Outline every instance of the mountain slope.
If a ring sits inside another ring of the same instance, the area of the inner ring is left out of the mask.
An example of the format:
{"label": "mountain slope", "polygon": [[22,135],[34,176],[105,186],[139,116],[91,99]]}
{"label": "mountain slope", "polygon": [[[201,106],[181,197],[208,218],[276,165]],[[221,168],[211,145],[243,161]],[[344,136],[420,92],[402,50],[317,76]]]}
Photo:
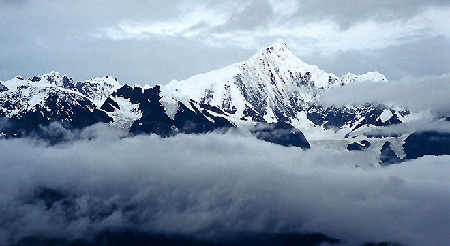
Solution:
{"label": "mountain slope", "polygon": [[[191,100],[216,107],[227,113],[226,117],[238,127],[251,127],[257,122],[273,123],[278,122],[287,122],[298,128],[311,125],[320,126],[325,130],[331,128],[337,128],[344,129],[342,135],[347,134],[351,131],[364,125],[383,125],[399,123],[402,115],[381,105],[371,105],[364,107],[323,107],[320,103],[320,94],[324,91],[358,81],[387,82],[385,76],[377,72],[371,72],[361,75],[357,75],[349,73],[340,77],[324,71],[313,65],[306,64],[294,55],[283,41],[279,40],[273,45],[260,50],[255,55],[243,62],[235,64],[181,81],[172,81],[162,88],[162,100],[169,115],[176,111],[178,101],[187,104]],[[382,114],[386,115],[386,111],[391,113],[392,119],[381,119]]]}
{"label": "mountain slope", "polygon": [[[101,108],[109,113],[120,112],[121,106],[117,102],[126,100],[134,106],[135,112],[139,112],[139,117],[135,117],[128,123],[130,132],[134,134],[149,133],[154,133],[163,136],[169,136],[178,133],[205,133],[216,129],[233,127],[235,126],[224,118],[214,116],[202,109],[197,109],[192,101],[185,105],[180,102],[174,117],[170,118],[166,113],[163,106],[160,101],[160,87],[156,86],[148,89],[143,89],[139,87],[132,87],[125,85],[111,95]],[[127,121],[124,115],[129,114],[125,111],[123,115],[117,114],[116,121]]]}
{"label": "mountain slope", "polygon": [[360,75],[348,73],[340,77],[322,70],[316,66],[305,63],[294,55],[283,41],[279,40],[273,45],[262,49],[245,61],[180,81],[172,81],[166,85],[143,89],[139,86],[122,85],[115,79],[109,76],[78,82],[67,76],[54,72],[26,79],[19,77],[0,83],[0,134],[7,136],[40,135],[45,127],[56,121],[69,130],[82,128],[101,122],[122,128],[132,134],[156,134],[166,137],[179,133],[192,134],[200,134],[217,130],[238,128],[262,140],[287,146],[295,146],[309,149],[310,145],[329,143],[327,147],[350,150],[372,151],[385,156],[387,152],[391,157],[412,158],[436,152],[428,150],[416,155],[409,152],[406,148],[418,153],[416,149],[424,143],[432,141],[435,137],[420,138],[408,137],[412,132],[395,135],[372,134],[373,130],[381,129],[391,125],[405,124],[411,112],[399,106],[392,108],[385,105],[368,103],[361,105],[325,105],[321,100],[322,93],[359,81],[363,83],[388,82],[385,76],[377,72],[371,72]]}

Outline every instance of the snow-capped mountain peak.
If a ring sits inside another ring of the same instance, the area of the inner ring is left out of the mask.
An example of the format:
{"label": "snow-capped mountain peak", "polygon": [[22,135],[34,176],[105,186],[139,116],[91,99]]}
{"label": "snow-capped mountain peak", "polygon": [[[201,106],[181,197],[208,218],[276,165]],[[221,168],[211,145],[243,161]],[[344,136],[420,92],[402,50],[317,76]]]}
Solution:
{"label": "snow-capped mountain peak", "polygon": [[311,87],[326,88],[333,84],[338,80],[337,76],[331,73],[328,73],[320,69],[315,65],[307,64],[295,55],[291,51],[283,40],[279,40],[272,45],[265,48],[261,49],[253,56],[244,63],[254,66],[258,66],[266,71],[274,72],[275,77],[279,77],[283,81],[289,81],[295,84],[307,85]]}
{"label": "snow-capped mountain peak", "polygon": [[64,79],[66,79],[69,77],[66,75],[62,75],[58,72],[53,71],[51,72],[40,76],[36,76],[30,79],[33,82],[44,82],[44,81],[57,86],[62,87],[63,87],[63,83]]}
{"label": "snow-capped mountain peak", "polygon": [[41,87],[39,88],[52,87],[60,87],[64,88],[64,82],[68,80],[72,80],[66,75],[62,75],[58,72],[56,72],[52,71],[52,72],[41,75],[33,76],[32,78],[26,79],[23,78],[19,76],[17,76],[13,79],[4,82],[4,85],[9,88],[7,89],[13,90],[17,90],[19,86]]}
{"label": "snow-capped mountain peak", "polygon": [[283,59],[286,59],[290,57],[288,56],[293,56],[292,52],[289,49],[287,45],[282,39],[278,39],[273,45],[261,49],[253,56],[257,56],[261,54],[265,54],[266,53],[275,55]]}
{"label": "snow-capped mountain peak", "polygon": [[272,46],[275,48],[280,48],[287,47],[287,45],[285,41],[282,39],[280,38],[276,40],[276,41]]}
{"label": "snow-capped mountain peak", "polygon": [[117,80],[109,76],[105,76],[101,78],[96,78],[80,82],[76,82],[71,78],[54,71],[49,73],[32,77],[27,79],[17,76],[10,80],[3,82],[0,91],[1,95],[0,104],[6,116],[11,117],[33,109],[37,105],[43,106],[49,98],[54,95],[58,95],[63,100],[68,100],[72,101],[85,100],[91,101],[96,107],[100,107],[104,102],[108,96],[121,87]]}
{"label": "snow-capped mountain peak", "polygon": [[376,72],[361,75],[349,74],[339,77],[332,73],[328,73],[314,65],[309,65],[294,55],[283,40],[278,40],[272,45],[259,50],[251,57],[245,61],[203,74],[197,75],[182,81],[172,81],[162,88],[162,101],[166,108],[167,115],[173,115],[177,108],[177,101],[188,105],[191,100],[199,103],[218,107],[225,112],[239,125],[240,121],[251,115],[269,122],[275,122],[281,119],[292,119],[309,103],[313,101],[322,90],[347,84],[359,80],[385,80],[384,76]]}
{"label": "snow-capped mountain peak", "polygon": [[[369,148],[368,142],[373,143],[372,149],[377,150],[377,142],[384,143],[385,139],[378,141],[369,138],[376,138],[370,131],[386,126],[403,123],[410,112],[406,109],[370,103],[359,105],[325,105],[319,98],[324,91],[352,83],[387,82],[386,77],[378,72],[371,72],[360,75],[348,73],[340,77],[325,71],[314,65],[310,65],[298,58],[281,39],[272,45],[259,50],[247,60],[180,81],[175,80],[163,86],[145,87],[122,85],[115,78],[108,76],[78,82],[56,71],[26,79],[19,77],[0,83],[0,119],[4,118],[13,123],[0,130],[0,136],[18,136],[39,131],[41,125],[45,126],[55,121],[63,123],[64,127],[81,128],[100,122],[108,123],[120,127],[133,134],[155,133],[165,137],[177,133],[203,133],[218,129],[237,127],[246,130],[258,138],[287,146],[309,146],[306,141],[338,140],[345,144],[350,142],[348,150]],[[402,156],[400,145],[403,136],[400,136],[392,146],[394,155]]]}
{"label": "snow-capped mountain peak", "polygon": [[76,82],[73,88],[92,100],[92,101],[97,107],[101,107],[101,106],[110,94],[111,94],[122,86],[121,85],[117,80],[117,79],[107,75],[100,78],[95,78],[88,80],[80,82]]}

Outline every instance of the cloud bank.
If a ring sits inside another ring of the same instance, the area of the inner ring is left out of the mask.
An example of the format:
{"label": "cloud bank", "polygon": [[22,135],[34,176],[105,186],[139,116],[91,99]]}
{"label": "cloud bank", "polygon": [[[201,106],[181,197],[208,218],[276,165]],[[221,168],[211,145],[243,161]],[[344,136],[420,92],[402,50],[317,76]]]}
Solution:
{"label": "cloud bank", "polygon": [[450,115],[450,97],[447,95],[450,90],[450,74],[444,74],[440,76],[416,77],[407,77],[397,81],[390,81],[387,83],[374,83],[367,81],[358,82],[338,88],[326,91],[321,97],[322,101],[327,104],[338,105],[343,105],[371,103],[379,103],[386,104],[390,106],[402,106],[414,112],[431,112],[434,116],[443,117]]}
{"label": "cloud bank", "polygon": [[[0,244],[7,244],[24,236],[37,235],[71,238],[85,238],[104,229],[131,228],[149,232],[190,235],[198,237],[214,237],[219,235],[242,232],[288,233],[295,232],[319,232],[343,240],[344,244],[352,245],[367,241],[395,241],[411,245],[445,245],[450,239],[450,219],[448,211],[450,204],[450,183],[448,179],[450,156],[427,157],[375,170],[363,170],[354,166],[367,162],[367,154],[314,149],[306,151],[296,148],[286,148],[235,134],[180,135],[164,139],[154,135],[123,138],[122,134],[102,125],[96,125],[81,134],[83,138],[72,142],[51,147],[41,142],[30,139],[0,140],[0,212]],[[42,195],[42,189],[55,190],[59,195]]]}

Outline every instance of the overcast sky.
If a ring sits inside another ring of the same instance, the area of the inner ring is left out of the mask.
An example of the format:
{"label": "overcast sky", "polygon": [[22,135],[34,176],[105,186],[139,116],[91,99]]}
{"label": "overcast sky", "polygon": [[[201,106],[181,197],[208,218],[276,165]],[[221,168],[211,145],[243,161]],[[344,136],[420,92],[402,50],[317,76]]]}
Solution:
{"label": "overcast sky", "polygon": [[450,72],[450,17],[450,0],[420,0],[402,1],[372,0],[365,1],[353,0],[342,1],[320,0],[311,1],[277,0],[196,1],[110,0],[71,1],[67,0],[0,0],[0,80],[7,80],[17,75],[28,77],[56,70],[79,80],[102,76],[106,74],[117,77],[121,83],[152,84],[164,84],[173,79],[182,79],[236,62],[245,60],[259,49],[274,42],[279,38],[284,39],[293,52],[306,62],[317,65],[326,71],[341,75],[347,72],[360,73],[377,70],[391,79],[399,79],[405,76],[433,76]]}

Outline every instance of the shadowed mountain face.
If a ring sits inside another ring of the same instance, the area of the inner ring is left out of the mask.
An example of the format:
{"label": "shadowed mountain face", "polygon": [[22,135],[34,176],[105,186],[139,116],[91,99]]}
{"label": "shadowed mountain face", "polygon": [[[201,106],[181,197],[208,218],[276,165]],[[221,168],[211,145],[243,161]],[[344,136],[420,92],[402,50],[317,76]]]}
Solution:
{"label": "shadowed mountain face", "polygon": [[386,141],[383,145],[380,152],[381,152],[380,161],[380,165],[385,166],[392,164],[396,164],[401,162],[402,161],[396,154],[392,148],[390,142]]}
{"label": "shadowed mountain face", "polygon": [[366,140],[362,140],[360,143],[354,142],[347,145],[347,149],[350,151],[361,151],[370,147],[371,145],[371,143],[370,142]]}
{"label": "shadowed mountain face", "polygon": [[[42,104],[33,106],[30,110],[23,112],[19,115],[15,115],[11,117],[2,116],[5,123],[1,128],[2,133],[8,137],[34,136],[48,139],[52,142],[58,142],[60,137],[56,134],[46,131],[46,127],[53,123],[60,123],[64,128],[72,130],[77,129],[82,129],[97,123],[108,123],[113,120],[104,111],[97,109],[93,103],[85,98],[79,98],[75,97],[71,94],[66,94],[62,92],[50,92],[45,100]],[[10,104],[7,101],[6,105]]]}
{"label": "shadowed mountain face", "polygon": [[427,155],[433,155],[437,156],[442,155],[450,155],[450,133],[445,133],[434,131],[426,131],[424,132],[416,132],[407,137],[403,146],[405,153],[407,159],[413,159]]}
{"label": "shadowed mountain face", "polygon": [[[125,85],[116,92],[108,99],[114,102],[111,98],[118,97],[129,100],[133,104],[139,105],[138,109],[142,112],[142,117],[131,124],[130,133],[135,134],[148,134],[153,133],[164,137],[179,133],[195,134],[204,133],[223,128],[231,128],[235,126],[223,117],[215,117],[202,108],[198,109],[193,102],[189,103],[190,108],[179,102],[177,111],[173,119],[169,118],[165,111],[164,107],[161,103],[160,90],[160,86],[156,86],[152,88],[144,90],[138,87],[133,88]],[[115,108],[106,102],[103,108],[109,107]]]}
{"label": "shadowed mountain face", "polygon": [[276,123],[271,123],[267,124],[261,123],[256,125],[251,131],[258,139],[269,142],[282,145],[288,147],[300,147],[304,149],[309,149],[310,145],[305,137],[302,132],[288,124],[283,122]]}

